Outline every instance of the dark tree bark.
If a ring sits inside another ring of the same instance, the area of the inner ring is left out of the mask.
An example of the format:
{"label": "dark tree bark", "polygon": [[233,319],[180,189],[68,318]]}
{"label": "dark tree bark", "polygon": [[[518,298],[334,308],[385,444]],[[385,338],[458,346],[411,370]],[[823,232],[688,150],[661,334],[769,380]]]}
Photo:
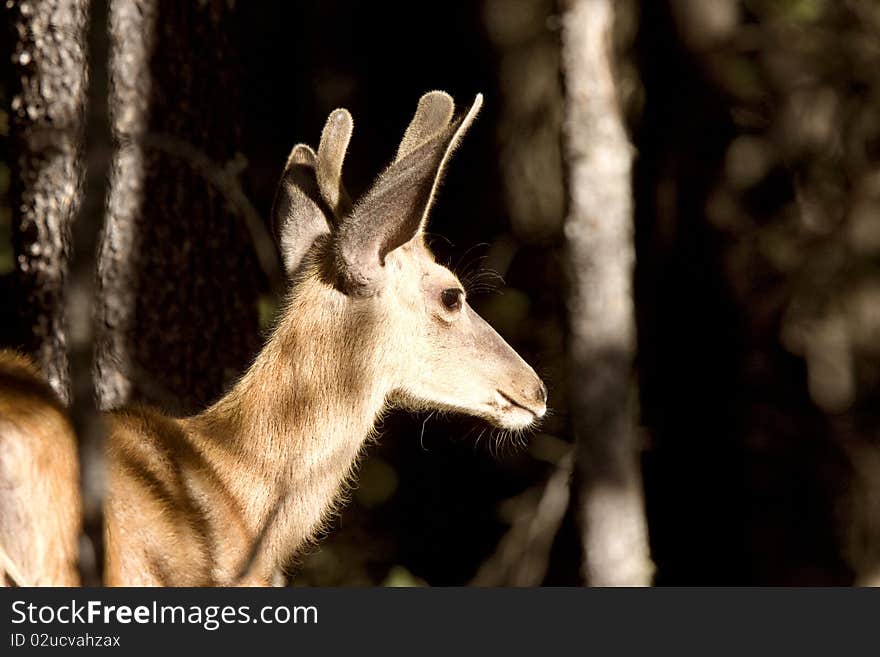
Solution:
{"label": "dark tree bark", "polygon": [[95,280],[97,247],[105,213],[110,158],[112,154],[108,100],[109,9],[107,0],[91,0],[89,8],[88,45],[88,87],[84,144],[86,169],[84,178],[81,208],[73,225],[72,236],[73,251],[69,266],[69,280],[66,297],[68,325],[68,349],[71,385],[71,416],[78,440],[83,539],[80,543],[79,563],[80,579],[84,585],[99,586],[103,581],[104,433],[103,419],[96,406],[93,372],[94,342]]}
{"label": "dark tree bark", "polygon": [[15,162],[11,187],[13,242],[21,318],[24,350],[32,355],[56,393],[66,403],[70,396],[65,324],[64,297],[71,247],[71,225],[81,201],[82,154],[86,80],[86,31],[88,8],[87,0],[44,0],[40,2],[14,2],[6,7],[14,37],[11,124]]}
{"label": "dark tree bark", "polygon": [[247,224],[236,199],[242,195],[220,182],[236,183],[238,65],[231,36],[235,18],[232,2],[181,3],[157,0],[116,0],[110,4],[112,131],[118,147],[113,158],[107,220],[99,257],[99,289],[96,384],[100,407],[109,408],[144,399],[176,412],[192,412],[216,398],[230,379],[240,373],[259,346],[257,302],[261,281]]}
{"label": "dark tree bark", "polygon": [[568,0],[563,3],[562,64],[565,86],[564,151],[568,168],[569,210],[565,225],[570,282],[569,319],[570,396],[573,426],[578,440],[578,468],[581,490],[579,516],[584,550],[583,575],[589,585],[646,585],[651,583],[653,568],[650,560],[639,463],[640,449],[634,394],[635,325],[632,289],[632,272],[634,259],[631,175],[632,152],[621,117],[612,68],[612,31],[615,3],[611,0]]}

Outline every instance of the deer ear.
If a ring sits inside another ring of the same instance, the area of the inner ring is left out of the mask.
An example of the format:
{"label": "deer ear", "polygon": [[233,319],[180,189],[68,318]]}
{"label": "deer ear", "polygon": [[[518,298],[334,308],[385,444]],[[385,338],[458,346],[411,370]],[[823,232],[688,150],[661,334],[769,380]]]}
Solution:
{"label": "deer ear", "polygon": [[370,295],[375,292],[382,278],[384,261],[388,253],[405,244],[422,233],[441,176],[450,155],[474,119],[482,104],[482,96],[478,95],[469,111],[462,117],[452,120],[454,109],[452,99],[442,91],[432,91],[421,98],[414,116],[403,137],[395,160],[379,177],[373,186],[340,225],[334,240],[337,266],[347,292]]}
{"label": "deer ear", "polygon": [[318,236],[330,233],[330,226],[322,205],[317,183],[315,169],[316,157],[314,151],[306,144],[299,144],[294,147],[289,156],[278,188],[276,192],[272,213],[273,220],[279,239],[282,258],[286,272],[290,277],[298,269],[303,257]]}
{"label": "deer ear", "polygon": [[299,144],[294,147],[289,157],[276,194],[272,214],[274,224],[279,237],[284,266],[288,276],[293,275],[300,266],[303,257],[318,237],[330,233],[339,218],[351,208],[351,201],[342,183],[342,166],[353,129],[352,119],[347,110],[338,109],[331,113],[324,127],[317,154],[307,145]]}

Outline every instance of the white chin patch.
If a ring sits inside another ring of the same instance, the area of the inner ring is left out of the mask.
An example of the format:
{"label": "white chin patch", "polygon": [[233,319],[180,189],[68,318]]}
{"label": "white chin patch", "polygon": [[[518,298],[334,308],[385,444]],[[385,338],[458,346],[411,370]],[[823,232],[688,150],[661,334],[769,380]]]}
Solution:
{"label": "white chin patch", "polygon": [[505,428],[512,429],[521,429],[530,426],[536,417],[533,414],[523,409],[516,407],[510,407],[509,409],[502,412],[501,420]]}
{"label": "white chin patch", "polygon": [[510,403],[506,398],[496,391],[493,402],[493,405],[496,410],[495,414],[496,422],[504,428],[513,430],[525,428],[533,423],[535,417],[531,412]]}

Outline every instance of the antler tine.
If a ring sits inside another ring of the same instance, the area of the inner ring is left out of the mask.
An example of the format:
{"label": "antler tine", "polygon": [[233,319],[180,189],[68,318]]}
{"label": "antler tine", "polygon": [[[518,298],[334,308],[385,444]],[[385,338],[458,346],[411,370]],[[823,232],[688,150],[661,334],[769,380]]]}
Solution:
{"label": "antler tine", "polygon": [[318,185],[323,199],[333,212],[337,219],[346,214],[351,207],[351,201],[342,183],[342,166],[353,129],[353,121],[349,112],[344,109],[336,109],[329,116],[323,130],[317,153],[316,172]]}
{"label": "antler tine", "polygon": [[315,167],[316,157],[314,150],[308,144],[300,143],[294,146],[289,155],[285,167],[285,172],[295,165],[303,165]]}
{"label": "antler tine", "polygon": [[435,90],[424,94],[420,99],[414,116],[406,130],[398,149],[395,161],[399,161],[407,155],[448,127],[452,119],[455,107],[452,97],[445,92]]}

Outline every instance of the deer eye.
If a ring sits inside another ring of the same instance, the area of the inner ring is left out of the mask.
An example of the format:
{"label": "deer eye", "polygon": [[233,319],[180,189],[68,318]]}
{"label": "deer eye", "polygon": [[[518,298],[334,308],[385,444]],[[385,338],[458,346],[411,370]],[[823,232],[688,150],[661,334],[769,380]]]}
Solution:
{"label": "deer eye", "polygon": [[463,291],[458,288],[446,288],[441,293],[441,300],[445,308],[451,311],[455,311],[460,309],[462,305],[462,299]]}

